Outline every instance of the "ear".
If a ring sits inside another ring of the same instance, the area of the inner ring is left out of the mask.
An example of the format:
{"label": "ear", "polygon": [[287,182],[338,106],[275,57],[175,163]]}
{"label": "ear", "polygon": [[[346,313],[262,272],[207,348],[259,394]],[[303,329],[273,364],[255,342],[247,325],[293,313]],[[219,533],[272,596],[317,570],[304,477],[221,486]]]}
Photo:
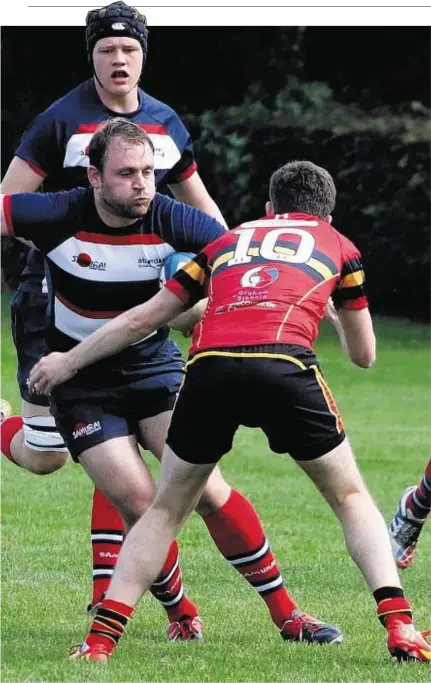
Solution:
{"label": "ear", "polygon": [[98,189],[100,188],[101,184],[101,173],[97,168],[93,166],[89,166],[87,170],[87,176],[90,184],[93,188]]}
{"label": "ear", "polygon": [[332,220],[332,215],[328,215],[324,220],[330,224],[331,224]]}
{"label": "ear", "polygon": [[272,215],[276,214],[275,213],[273,205],[271,201],[267,201],[265,205],[265,209],[266,213],[267,216]]}

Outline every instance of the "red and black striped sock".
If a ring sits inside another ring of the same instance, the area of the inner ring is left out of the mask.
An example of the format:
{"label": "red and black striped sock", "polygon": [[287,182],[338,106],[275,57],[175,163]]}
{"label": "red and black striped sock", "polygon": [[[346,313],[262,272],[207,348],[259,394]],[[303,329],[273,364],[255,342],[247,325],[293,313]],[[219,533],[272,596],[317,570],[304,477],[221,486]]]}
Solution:
{"label": "red and black striped sock", "polygon": [[11,416],[4,419],[0,424],[0,443],[1,451],[10,462],[20,467],[19,463],[16,462],[12,456],[10,448],[12,440],[17,433],[22,429],[24,424],[22,416]]}
{"label": "red and black striped sock", "polygon": [[424,521],[431,512],[431,458],[428,463],[424,474],[417,488],[408,495],[406,499],[406,508],[411,511],[415,519]]}
{"label": "red and black striped sock", "polygon": [[108,654],[112,653],[124,631],[127,624],[132,615],[134,608],[123,603],[108,599],[104,599],[101,605],[98,609],[91,626],[89,634],[86,639],[86,644],[90,646],[101,645],[106,649]]}
{"label": "red and black striped sock", "polygon": [[202,518],[208,530],[221,553],[259,594],[265,602],[274,623],[281,628],[285,622],[298,607],[297,603],[292,599],[284,585],[279,567],[267,541],[262,524],[254,508],[248,500],[236,490],[232,490],[231,494],[226,504],[217,511]]}
{"label": "red and black striped sock", "polygon": [[406,624],[413,624],[411,605],[408,600],[404,597],[404,593],[402,589],[398,587],[383,587],[374,591],[373,594],[377,604],[377,615],[380,621],[385,628],[390,628],[393,623],[401,621]]}
{"label": "red and black striped sock", "polygon": [[160,603],[164,608],[170,622],[180,621],[186,619],[192,619],[199,614],[198,608],[187,597],[184,592],[181,568],[179,564],[179,551],[177,542],[173,541],[160,575],[150,588],[151,593]]}
{"label": "red and black striped sock", "polygon": [[124,526],[122,518],[116,508],[99,490],[95,489],[93,497],[91,524],[91,531],[93,575],[92,606],[100,602],[107,590],[122,546],[124,535]]}

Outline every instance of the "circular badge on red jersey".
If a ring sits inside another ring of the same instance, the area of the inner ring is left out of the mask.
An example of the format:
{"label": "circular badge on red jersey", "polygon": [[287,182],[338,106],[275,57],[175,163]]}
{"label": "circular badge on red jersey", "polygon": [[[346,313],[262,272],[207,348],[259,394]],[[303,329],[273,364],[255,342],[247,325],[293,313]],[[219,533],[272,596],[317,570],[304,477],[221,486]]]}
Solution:
{"label": "circular badge on red jersey", "polygon": [[274,283],[278,278],[279,272],[276,268],[267,266],[259,266],[246,271],[241,278],[241,286],[243,287],[262,288],[267,287]]}

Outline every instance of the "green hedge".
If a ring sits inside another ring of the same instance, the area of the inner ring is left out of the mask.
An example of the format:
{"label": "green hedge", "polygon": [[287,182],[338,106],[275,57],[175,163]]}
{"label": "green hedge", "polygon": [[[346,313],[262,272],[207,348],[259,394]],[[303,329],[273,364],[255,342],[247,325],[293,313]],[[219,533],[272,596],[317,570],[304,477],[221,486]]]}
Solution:
{"label": "green hedge", "polygon": [[428,109],[415,102],[394,113],[386,109],[368,113],[353,105],[346,106],[333,101],[331,92],[324,83],[301,84],[294,80],[270,104],[259,101],[257,92],[249,94],[241,106],[224,108],[188,119],[193,132],[201,173],[231,226],[262,214],[268,195],[268,180],[273,170],[289,160],[308,159],[328,169],[335,179],[338,195],[333,224],[353,240],[362,251],[368,279],[367,287],[372,311],[424,320],[430,319],[430,199],[429,144],[431,127]]}

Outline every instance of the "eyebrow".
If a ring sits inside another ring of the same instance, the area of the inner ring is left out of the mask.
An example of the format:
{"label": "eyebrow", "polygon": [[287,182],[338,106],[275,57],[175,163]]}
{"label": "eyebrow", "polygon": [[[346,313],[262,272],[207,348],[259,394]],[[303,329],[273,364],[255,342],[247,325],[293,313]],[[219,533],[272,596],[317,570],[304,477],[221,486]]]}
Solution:
{"label": "eyebrow", "polygon": [[109,43],[102,45],[101,45],[97,48],[100,50],[115,48],[123,48],[138,49],[139,45],[136,45],[122,42],[120,43]]}
{"label": "eyebrow", "polygon": [[128,166],[120,167],[117,171],[119,172],[126,171],[131,171],[140,170],[144,171],[149,170],[154,170],[154,165],[148,164],[147,165],[141,168],[141,167]]}

